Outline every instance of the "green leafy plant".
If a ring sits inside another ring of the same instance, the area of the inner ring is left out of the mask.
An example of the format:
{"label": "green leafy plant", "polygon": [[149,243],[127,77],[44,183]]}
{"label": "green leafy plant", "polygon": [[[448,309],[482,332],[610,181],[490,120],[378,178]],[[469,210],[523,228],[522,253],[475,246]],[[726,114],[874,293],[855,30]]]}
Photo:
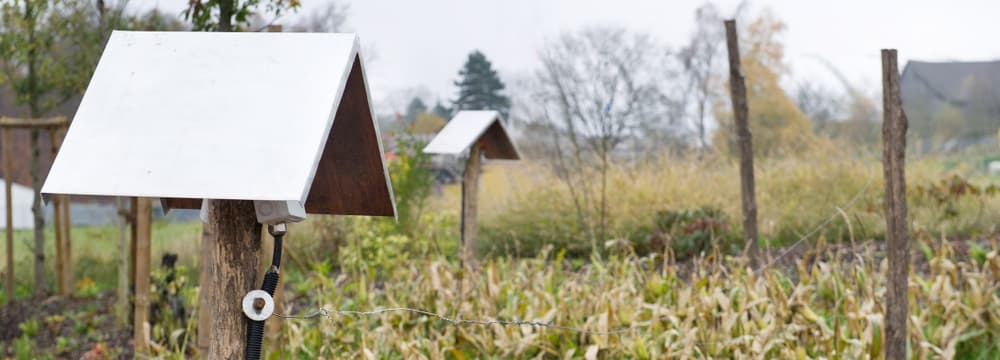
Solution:
{"label": "green leafy plant", "polygon": [[728,219],[721,210],[709,207],[679,210],[666,210],[658,212],[655,219],[657,230],[653,246],[655,250],[668,246],[677,260],[684,260],[698,255],[712,248],[724,244],[716,240],[722,239],[728,229]]}
{"label": "green leafy plant", "polygon": [[402,234],[412,235],[418,230],[434,180],[433,174],[431,170],[431,155],[423,152],[426,142],[415,137],[406,132],[396,135],[396,148],[395,157],[389,164],[389,169],[398,216],[397,228]]}
{"label": "green leafy plant", "polygon": [[88,277],[84,277],[76,282],[76,291],[79,296],[87,298],[92,298],[99,294],[100,290],[96,283],[92,278]]}

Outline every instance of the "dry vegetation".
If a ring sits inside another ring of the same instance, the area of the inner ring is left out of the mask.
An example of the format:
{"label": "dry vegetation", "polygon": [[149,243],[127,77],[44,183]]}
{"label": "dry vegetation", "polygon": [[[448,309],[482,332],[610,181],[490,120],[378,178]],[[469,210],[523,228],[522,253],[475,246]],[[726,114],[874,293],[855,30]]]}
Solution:
{"label": "dry vegetation", "polygon": [[[885,262],[877,250],[856,248],[835,256],[821,247],[816,251],[830,256],[811,256],[783,269],[769,269],[758,274],[748,271],[742,258],[716,257],[690,264],[682,275],[675,266],[660,267],[661,257],[612,256],[610,260],[590,263],[576,270],[560,256],[547,253],[531,260],[490,260],[465,284],[469,289],[464,300],[457,297],[454,264],[437,260],[401,263],[382,281],[346,273],[333,278],[314,272],[292,284],[309,298],[293,308],[304,313],[319,307],[346,310],[367,310],[382,307],[410,306],[468,319],[516,319],[535,320],[597,332],[629,329],[620,335],[599,335],[533,327],[453,326],[431,317],[398,312],[365,318],[343,315],[310,320],[283,320],[275,358],[311,357],[462,359],[491,354],[498,358],[636,358],[879,358],[881,347]],[[911,275],[910,344],[915,358],[994,358],[1000,355],[1000,260],[996,241],[964,255],[947,243],[927,253],[927,266]]]}

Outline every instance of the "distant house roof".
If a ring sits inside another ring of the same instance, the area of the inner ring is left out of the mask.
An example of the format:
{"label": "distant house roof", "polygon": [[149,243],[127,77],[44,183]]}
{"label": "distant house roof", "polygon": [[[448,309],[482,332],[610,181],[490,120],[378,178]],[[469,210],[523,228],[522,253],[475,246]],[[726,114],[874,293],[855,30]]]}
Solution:
{"label": "distant house roof", "polygon": [[1000,61],[972,62],[937,62],[909,61],[905,67],[901,79],[901,93],[905,105],[907,101],[925,101],[930,99],[941,103],[959,107],[996,104],[983,104],[983,102],[1000,103],[1000,91],[992,91],[995,89],[1000,90]]}
{"label": "distant house roof", "polygon": [[513,143],[503,124],[500,114],[496,111],[459,111],[424,149],[424,153],[455,155],[464,151],[477,141],[483,141],[485,157],[489,159],[497,159],[516,160],[520,158],[517,148]]}

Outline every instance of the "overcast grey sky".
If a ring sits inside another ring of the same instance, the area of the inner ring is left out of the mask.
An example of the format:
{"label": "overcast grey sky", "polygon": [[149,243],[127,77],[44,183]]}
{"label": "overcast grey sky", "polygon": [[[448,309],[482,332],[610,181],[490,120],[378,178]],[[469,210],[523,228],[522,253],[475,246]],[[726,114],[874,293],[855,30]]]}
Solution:
{"label": "overcast grey sky", "polygon": [[[527,73],[536,67],[538,50],[548,38],[591,24],[616,24],[652,34],[671,47],[683,46],[693,29],[694,10],[704,2],[693,0],[509,0],[502,1],[470,0],[365,0],[347,1],[350,7],[347,27],[361,36],[363,43],[377,51],[377,60],[370,66],[369,77],[377,97],[399,89],[422,85],[445,100],[454,97],[453,79],[471,49],[481,49],[504,76]],[[768,8],[788,25],[785,35],[786,59],[792,72],[786,84],[810,80],[822,81],[833,88],[839,86],[814,56],[825,58],[842,71],[857,85],[873,93],[878,91],[880,66],[879,49],[889,47],[898,48],[902,63],[909,59],[930,60],[981,60],[1000,59],[1000,47],[994,38],[1000,31],[1000,22],[994,19],[1000,12],[1000,0],[902,0],[884,1],[862,0],[757,0],[750,3],[752,13]],[[132,7],[157,7],[178,14],[188,0],[132,0]],[[292,24],[299,17],[321,7],[324,0],[301,0],[304,7],[295,15],[282,19],[279,23]],[[714,1],[725,14],[733,12],[739,0]]]}

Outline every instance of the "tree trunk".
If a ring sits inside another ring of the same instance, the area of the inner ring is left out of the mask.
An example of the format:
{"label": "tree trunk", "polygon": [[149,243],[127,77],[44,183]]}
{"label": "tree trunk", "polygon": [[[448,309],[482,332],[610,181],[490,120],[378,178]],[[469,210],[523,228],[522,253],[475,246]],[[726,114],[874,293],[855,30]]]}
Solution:
{"label": "tree trunk", "polygon": [[901,102],[896,50],[882,50],[883,94],[883,102],[884,116],[882,132],[883,138],[883,166],[885,182],[885,203],[887,234],[887,246],[889,270],[885,307],[886,317],[885,358],[891,360],[907,358],[907,323],[908,301],[907,297],[909,262],[909,247],[907,221],[907,209],[905,179],[905,140],[908,124]]}
{"label": "tree trunk", "polygon": [[213,264],[214,277],[209,305],[213,321],[213,329],[206,356],[210,359],[236,359],[245,357],[246,335],[248,323],[240,305],[245,294],[256,287],[254,283],[261,242],[261,226],[257,221],[252,201],[214,200],[210,203],[209,220],[209,228],[214,237]]}
{"label": "tree trunk", "polygon": [[233,9],[235,0],[220,0],[219,5],[219,22],[217,31],[222,32],[229,32],[233,31],[232,20],[234,9]]}
{"label": "tree trunk", "polygon": [[748,108],[745,83],[741,70],[739,48],[735,20],[726,20],[725,24],[730,72],[730,86],[732,101],[735,127],[740,155],[740,169],[744,235],[747,251],[752,263],[757,265],[759,251],[757,221],[757,209],[755,197],[755,186],[752,143],[752,138],[748,122]]}

